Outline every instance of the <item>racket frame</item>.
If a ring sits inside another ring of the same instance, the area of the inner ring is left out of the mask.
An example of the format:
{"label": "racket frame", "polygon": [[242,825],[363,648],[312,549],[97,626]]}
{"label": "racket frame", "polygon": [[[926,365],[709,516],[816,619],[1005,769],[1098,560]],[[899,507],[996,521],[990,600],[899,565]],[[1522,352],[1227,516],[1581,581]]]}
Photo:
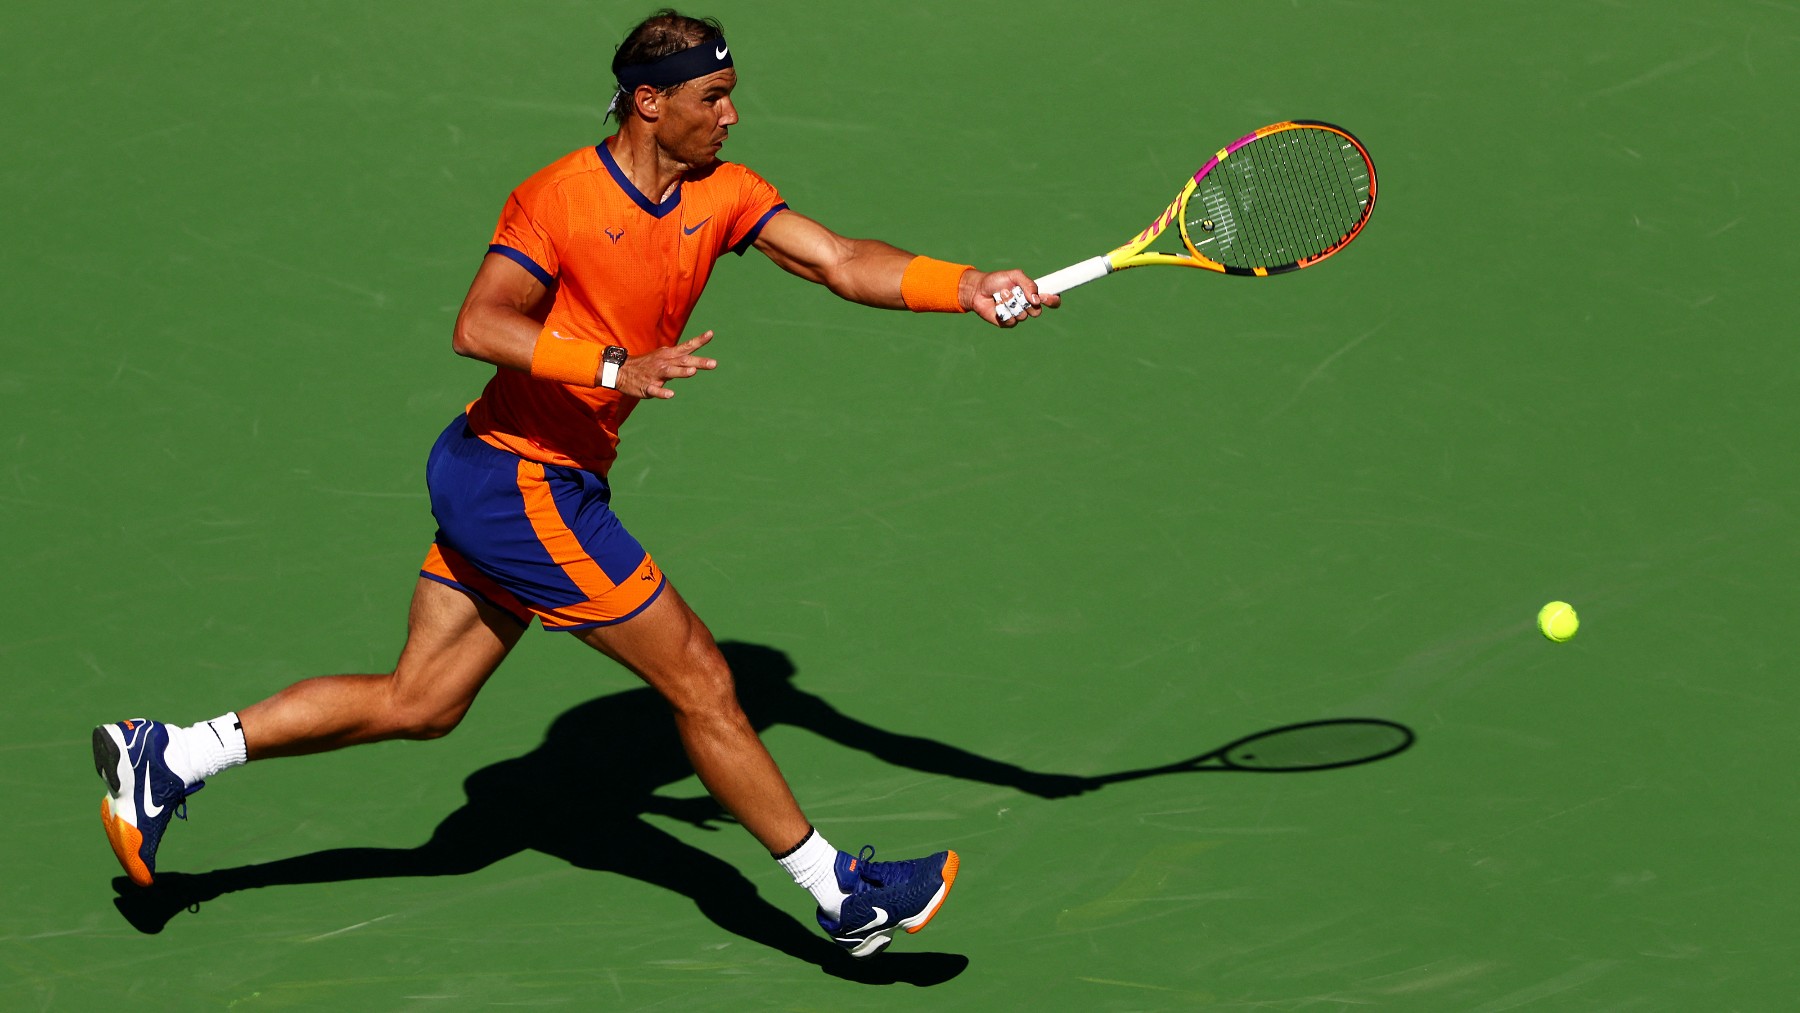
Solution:
{"label": "racket frame", "polygon": [[[1219,149],[1186,183],[1165,210],[1149,225],[1129,241],[1107,253],[1073,265],[1036,280],[1040,294],[1056,294],[1114,272],[1132,267],[1159,265],[1194,267],[1230,275],[1263,277],[1297,270],[1316,264],[1342,249],[1359,234],[1371,215],[1376,199],[1376,176],[1373,163],[1365,147],[1353,134],[1339,126],[1316,120],[1293,120],[1270,124]],[[1189,232],[1186,210],[1189,200],[1205,177],[1227,161],[1234,152],[1261,138],[1297,129],[1323,129],[1339,136],[1361,155],[1368,173],[1368,191],[1359,216],[1345,234],[1319,253],[1286,264],[1251,267],[1228,266],[1201,253]],[[1147,251],[1146,247],[1167,231],[1175,224],[1187,253],[1181,254]]]}

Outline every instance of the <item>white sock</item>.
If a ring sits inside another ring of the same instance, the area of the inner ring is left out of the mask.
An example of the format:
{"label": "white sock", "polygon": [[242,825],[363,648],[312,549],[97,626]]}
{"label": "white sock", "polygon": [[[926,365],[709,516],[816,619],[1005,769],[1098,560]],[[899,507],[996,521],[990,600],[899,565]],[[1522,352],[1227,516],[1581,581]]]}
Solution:
{"label": "white sock", "polygon": [[247,762],[247,751],[241,725],[234,711],[217,718],[182,728],[168,726],[169,742],[164,758],[171,771],[181,777],[185,785],[190,786],[231,767]]}
{"label": "white sock", "polygon": [[779,864],[790,874],[798,885],[812,893],[818,905],[830,919],[836,920],[840,916],[842,902],[848,895],[839,888],[835,872],[835,865],[838,853],[816,829],[812,829],[807,838],[797,847],[778,859]]}

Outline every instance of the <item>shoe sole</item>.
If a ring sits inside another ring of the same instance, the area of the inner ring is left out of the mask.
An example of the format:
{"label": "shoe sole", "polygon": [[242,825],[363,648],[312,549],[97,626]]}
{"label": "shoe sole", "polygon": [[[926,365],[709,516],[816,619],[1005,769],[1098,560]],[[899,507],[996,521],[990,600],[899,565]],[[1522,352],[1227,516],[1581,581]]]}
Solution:
{"label": "shoe sole", "polygon": [[920,914],[897,923],[910,934],[922,930],[935,915],[945,900],[958,873],[960,862],[959,857],[954,851],[950,851],[941,872],[943,883],[931,900]]}
{"label": "shoe sole", "polygon": [[121,784],[118,774],[118,767],[122,754],[118,743],[105,726],[99,726],[94,729],[92,739],[93,755],[96,771],[107,784],[111,795],[117,797],[121,790]]}
{"label": "shoe sole", "polygon": [[891,944],[892,940],[890,935],[882,934],[868,937],[858,946],[848,951],[852,957],[860,960],[869,958],[881,952]]}
{"label": "shoe sole", "polygon": [[109,793],[101,798],[101,818],[109,843],[123,869],[134,884],[143,887],[151,886],[154,876],[141,857],[143,838],[138,828],[123,817],[116,804],[123,799],[127,786],[122,783],[119,774],[122,753],[119,742],[108,726],[95,727],[93,735],[93,752],[96,769],[107,785]]}

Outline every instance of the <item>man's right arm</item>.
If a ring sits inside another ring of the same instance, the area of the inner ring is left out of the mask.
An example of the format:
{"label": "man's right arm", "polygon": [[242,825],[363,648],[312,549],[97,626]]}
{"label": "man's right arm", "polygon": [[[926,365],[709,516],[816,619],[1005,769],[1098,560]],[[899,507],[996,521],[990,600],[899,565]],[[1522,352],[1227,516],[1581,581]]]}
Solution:
{"label": "man's right arm", "polygon": [[529,372],[533,350],[542,326],[533,315],[550,293],[539,280],[518,263],[500,254],[489,253],[485,257],[462,304],[453,330],[452,347],[456,354],[514,370]]}
{"label": "man's right arm", "polygon": [[[459,312],[453,331],[452,347],[456,354],[530,374],[542,343],[585,339],[587,349],[609,342],[604,335],[564,335],[552,330],[546,337],[540,318],[547,315],[549,291],[532,273],[505,255],[489,253],[484,259]],[[693,354],[712,339],[711,330],[677,345],[630,357],[619,373],[616,390],[637,398],[669,398],[675,396],[665,383],[669,380],[694,376],[699,370],[716,368],[716,360]],[[600,373],[596,351],[594,374],[578,377],[549,377],[590,387],[599,386]]]}

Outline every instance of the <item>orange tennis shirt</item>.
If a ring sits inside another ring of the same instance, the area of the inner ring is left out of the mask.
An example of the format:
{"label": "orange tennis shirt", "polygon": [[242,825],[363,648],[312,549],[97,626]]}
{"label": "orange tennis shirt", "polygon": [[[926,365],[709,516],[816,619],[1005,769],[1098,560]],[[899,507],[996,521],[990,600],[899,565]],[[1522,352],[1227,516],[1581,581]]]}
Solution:
{"label": "orange tennis shirt", "polygon": [[[574,151],[531,176],[509,196],[488,251],[509,257],[537,277],[554,295],[542,324],[562,338],[623,347],[634,356],[679,343],[717,260],[727,252],[744,253],[770,218],[786,208],[775,188],[752,170],[723,161],[684,179],[659,203],[636,189],[604,144]],[[639,399],[606,388],[569,385],[501,367],[467,412],[470,428],[489,444],[544,464],[580,467],[604,476],[616,456],[619,429]]]}

